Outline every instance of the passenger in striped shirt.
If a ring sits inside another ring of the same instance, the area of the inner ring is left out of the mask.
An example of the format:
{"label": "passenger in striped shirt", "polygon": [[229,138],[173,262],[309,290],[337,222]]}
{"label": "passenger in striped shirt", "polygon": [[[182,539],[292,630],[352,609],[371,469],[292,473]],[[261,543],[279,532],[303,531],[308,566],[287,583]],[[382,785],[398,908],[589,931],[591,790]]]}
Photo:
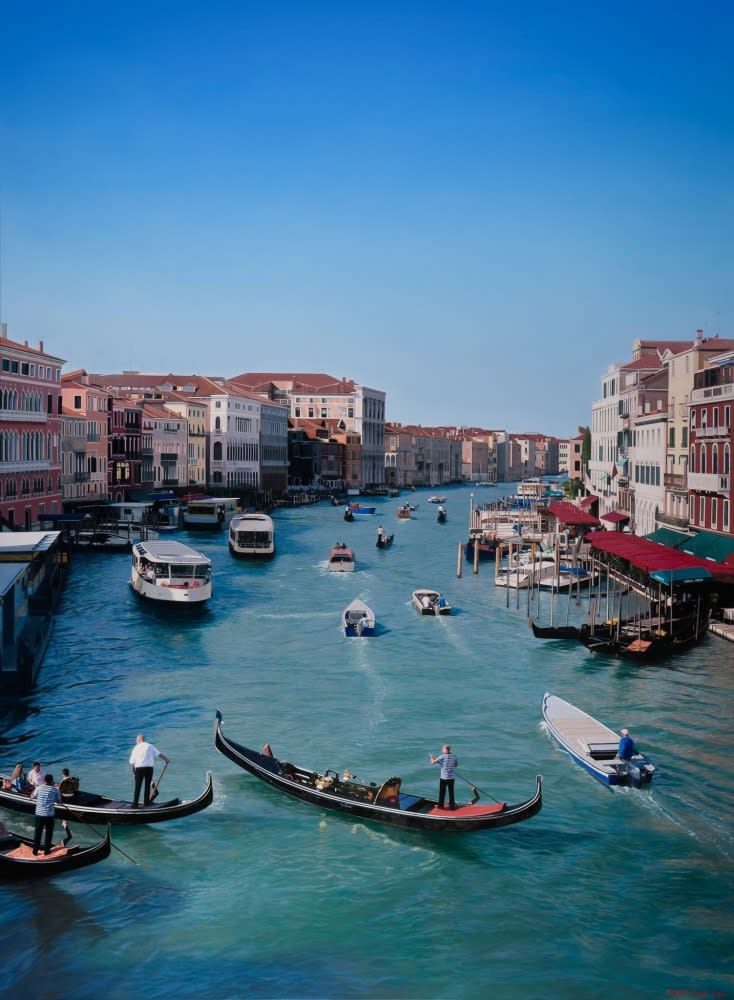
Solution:
{"label": "passenger in striped shirt", "polygon": [[454,778],[458,764],[457,756],[451,752],[450,745],[446,744],[442,746],[442,753],[438,756],[429,755],[432,764],[440,764],[439,797],[438,808],[443,809],[446,794],[448,790],[449,800],[449,809],[456,809],[454,786]]}
{"label": "passenger in striped shirt", "polygon": [[54,786],[53,775],[46,773],[44,782],[33,789],[31,793],[31,798],[36,800],[34,841],[33,850],[33,855],[38,856],[42,836],[45,832],[44,854],[48,855],[51,850],[55,819],[55,802],[62,803],[62,798],[58,788]]}

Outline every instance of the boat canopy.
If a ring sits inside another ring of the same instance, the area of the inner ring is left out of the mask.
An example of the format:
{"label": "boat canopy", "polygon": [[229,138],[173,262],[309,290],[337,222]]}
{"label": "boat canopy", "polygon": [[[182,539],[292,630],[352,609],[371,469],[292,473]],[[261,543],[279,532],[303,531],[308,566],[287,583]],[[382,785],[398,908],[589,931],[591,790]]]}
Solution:
{"label": "boat canopy", "polygon": [[[703,568],[709,571],[709,578],[724,583],[734,583],[734,567],[718,564],[631,534],[605,531],[595,531],[586,536],[593,549],[624,559],[632,566],[649,574],[680,569],[694,570]],[[673,579],[673,583],[685,581]]]}

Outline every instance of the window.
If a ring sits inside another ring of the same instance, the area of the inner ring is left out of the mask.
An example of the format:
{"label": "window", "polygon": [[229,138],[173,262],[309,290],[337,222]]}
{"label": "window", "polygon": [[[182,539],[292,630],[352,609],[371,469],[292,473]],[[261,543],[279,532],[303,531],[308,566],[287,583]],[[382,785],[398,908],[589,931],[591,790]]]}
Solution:
{"label": "window", "polygon": [[79,394],[74,397],[74,408],[77,409],[81,409],[82,405],[82,398]]}

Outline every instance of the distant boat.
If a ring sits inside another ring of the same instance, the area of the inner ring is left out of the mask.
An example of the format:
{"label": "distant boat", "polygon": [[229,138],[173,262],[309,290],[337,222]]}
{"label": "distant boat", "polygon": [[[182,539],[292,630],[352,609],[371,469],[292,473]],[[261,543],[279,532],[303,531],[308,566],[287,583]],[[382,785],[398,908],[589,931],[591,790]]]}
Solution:
{"label": "distant boat", "polygon": [[404,505],[397,508],[397,515],[398,519],[412,519],[412,512],[413,508],[408,505]]}
{"label": "distant boat", "polygon": [[636,787],[651,781],[655,770],[654,765],[642,754],[635,754],[630,761],[621,760],[618,756],[619,737],[614,731],[573,705],[554,695],[545,693],[542,704],[542,712],[549,734],[569,755],[572,759],[599,780],[608,785],[621,785],[630,784]]}
{"label": "distant boat", "polygon": [[378,535],[376,541],[376,547],[383,549],[389,548],[392,544],[394,538],[394,534],[389,535],[382,533]]}
{"label": "distant boat", "polygon": [[427,499],[429,503],[441,504],[446,502],[446,496],[433,495]]}
{"label": "distant boat", "polygon": [[133,546],[130,583],[133,589],[143,598],[156,602],[180,606],[187,605],[202,605],[212,597],[211,559],[178,541],[166,539],[137,543]]}
{"label": "distant boat", "polygon": [[374,612],[367,604],[359,599],[355,599],[345,608],[342,618],[343,629],[346,637],[366,637],[374,635],[376,623]]}
{"label": "distant boat", "polygon": [[439,505],[437,513],[437,519],[439,523],[445,523],[447,519],[447,514],[445,508]]}
{"label": "distant boat", "polygon": [[328,559],[328,569],[332,572],[353,572],[355,569],[355,559],[352,550],[344,543],[338,542],[330,551]]}
{"label": "distant boat", "polygon": [[348,505],[348,510],[353,516],[372,515],[376,514],[376,506],[371,506],[363,505],[357,502],[350,502]]}
{"label": "distant boat", "polygon": [[234,516],[230,522],[228,534],[228,545],[231,553],[237,556],[255,558],[269,558],[275,554],[275,537],[274,524],[272,518],[262,512],[241,514]]}
{"label": "distant boat", "polygon": [[235,497],[219,498],[210,497],[203,499],[190,500],[182,512],[183,526],[188,529],[200,529],[217,530],[228,525],[231,520],[239,511],[239,499]]}
{"label": "distant boat", "polygon": [[430,589],[418,589],[412,593],[412,602],[415,608],[423,615],[447,615],[451,613],[452,608],[445,597],[440,592]]}

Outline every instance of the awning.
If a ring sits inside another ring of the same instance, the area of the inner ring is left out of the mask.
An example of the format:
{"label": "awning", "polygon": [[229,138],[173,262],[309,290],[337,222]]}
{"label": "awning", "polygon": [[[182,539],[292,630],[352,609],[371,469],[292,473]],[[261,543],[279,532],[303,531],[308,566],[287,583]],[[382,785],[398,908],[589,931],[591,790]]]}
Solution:
{"label": "awning", "polygon": [[558,521],[568,526],[595,527],[599,525],[599,520],[593,515],[581,509],[577,506],[569,501],[553,501],[548,506],[549,512],[558,519]]}
{"label": "awning", "polygon": [[618,523],[630,521],[630,515],[620,511],[613,511],[600,515],[600,519],[612,523]]}
{"label": "awning", "polygon": [[734,538],[715,534],[708,532],[700,532],[686,539],[684,544],[679,547],[682,552],[716,562],[722,562],[734,552]]}
{"label": "awning", "polygon": [[692,570],[705,568],[718,582],[734,583],[734,569],[731,565],[725,566],[656,543],[644,538],[626,533],[599,531],[587,534],[587,539],[591,544],[592,548],[625,560],[632,566],[648,574],[656,572],[683,569]]}
{"label": "awning", "polygon": [[684,567],[666,570],[661,570],[655,571],[650,574],[651,578],[668,586],[672,583],[701,582],[712,579],[712,573],[704,566],[698,566],[696,567]]}
{"label": "awning", "polygon": [[585,497],[580,500],[578,506],[583,509],[586,509],[590,507],[595,503],[598,502],[598,496],[590,495]]}
{"label": "awning", "polygon": [[660,527],[654,532],[644,537],[648,540],[666,546],[673,548],[679,548],[683,542],[687,541],[691,536],[666,527]]}

